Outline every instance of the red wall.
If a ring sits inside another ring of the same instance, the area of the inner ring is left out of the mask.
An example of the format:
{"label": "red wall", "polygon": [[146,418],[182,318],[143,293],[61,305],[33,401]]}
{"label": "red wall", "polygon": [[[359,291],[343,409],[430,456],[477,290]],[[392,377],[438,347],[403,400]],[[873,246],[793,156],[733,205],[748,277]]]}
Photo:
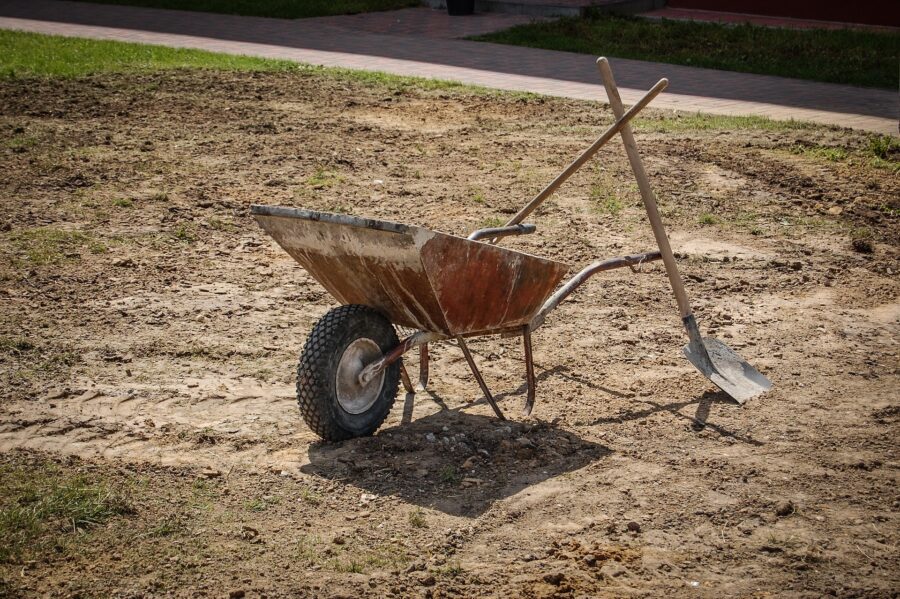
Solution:
{"label": "red wall", "polygon": [[837,0],[669,0],[668,6],[675,8],[687,8],[800,18],[900,27],[900,0],[857,0],[853,1]]}

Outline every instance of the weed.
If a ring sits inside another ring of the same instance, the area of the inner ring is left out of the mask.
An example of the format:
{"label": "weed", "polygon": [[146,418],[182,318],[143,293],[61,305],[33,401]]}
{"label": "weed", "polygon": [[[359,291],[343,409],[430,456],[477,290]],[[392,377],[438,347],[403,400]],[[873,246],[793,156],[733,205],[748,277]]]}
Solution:
{"label": "weed", "polygon": [[812,157],[821,158],[829,161],[836,162],[846,160],[849,155],[846,149],[837,147],[824,146],[812,145],[814,146],[804,145],[796,145],[791,148],[791,152],[795,154],[800,154]]}
{"label": "weed", "polygon": [[702,213],[698,218],[698,222],[702,225],[707,226],[717,224],[720,220],[712,214],[708,213]]}
{"label": "weed", "polygon": [[89,529],[115,516],[132,512],[122,497],[111,489],[109,485],[101,481],[92,481],[82,476],[74,476],[62,471],[54,464],[43,464],[23,468],[0,466],[0,538],[4,539],[0,546],[0,562],[15,561],[28,554],[39,551],[46,545],[52,544],[58,546],[68,535]]}
{"label": "weed", "polygon": [[424,528],[428,525],[425,519],[424,512],[420,508],[416,508],[409,513],[408,517],[409,523],[412,527],[417,528]]}
{"label": "weed", "polygon": [[475,188],[470,191],[472,199],[474,202],[480,205],[484,205],[486,203],[486,199],[483,191],[479,189]]}
{"label": "weed", "polygon": [[498,217],[487,217],[480,222],[479,228],[494,228],[503,226],[506,222],[504,220]]}
{"label": "weed", "polygon": [[191,227],[186,224],[181,224],[172,232],[172,236],[175,240],[187,243],[192,243],[196,240],[196,236]]}
{"label": "weed", "polygon": [[21,337],[12,338],[4,337],[0,337],[0,352],[5,352],[18,354],[20,355],[35,349],[35,345],[25,338]]}
{"label": "weed", "polygon": [[219,231],[232,232],[236,230],[235,226],[232,222],[226,221],[216,218],[211,218],[206,221],[206,225],[210,228],[214,230]]}
{"label": "weed", "polygon": [[64,261],[80,258],[79,250],[86,248],[92,253],[101,253],[107,250],[106,246],[87,233],[46,227],[13,231],[8,237],[17,253],[29,263],[36,266],[58,264]]}
{"label": "weed", "polygon": [[252,500],[245,503],[245,507],[249,510],[258,512],[265,511],[269,506],[267,502],[260,498],[256,498]]}
{"label": "weed", "polygon": [[308,177],[305,181],[306,184],[314,189],[323,189],[330,188],[344,181],[344,177],[337,172],[332,170],[328,170],[321,166],[319,166],[314,173]]}
{"label": "weed", "polygon": [[168,202],[170,198],[167,192],[163,191],[156,191],[151,194],[149,199],[152,201],[161,202]]}
{"label": "weed", "polygon": [[146,536],[159,538],[171,536],[183,532],[186,528],[183,522],[175,516],[167,516],[155,526],[147,531]]}
{"label": "weed", "polygon": [[314,536],[302,535],[295,545],[295,551],[297,558],[309,565],[315,565],[322,559],[317,547],[321,542],[321,538]]}
{"label": "weed", "polygon": [[308,503],[312,505],[319,505],[323,502],[323,497],[319,494],[313,491],[307,487],[304,487],[300,493],[300,500],[304,502]]}
{"label": "weed", "polygon": [[463,574],[464,570],[458,561],[451,564],[446,565],[435,569],[434,573],[440,576],[451,577],[457,577]]}
{"label": "weed", "polygon": [[116,207],[123,208],[133,208],[133,200],[126,198],[119,198],[112,201],[112,205]]}
{"label": "weed", "polygon": [[439,474],[441,481],[447,484],[456,484],[460,481],[460,477],[455,467],[451,465],[446,465],[441,470]]}

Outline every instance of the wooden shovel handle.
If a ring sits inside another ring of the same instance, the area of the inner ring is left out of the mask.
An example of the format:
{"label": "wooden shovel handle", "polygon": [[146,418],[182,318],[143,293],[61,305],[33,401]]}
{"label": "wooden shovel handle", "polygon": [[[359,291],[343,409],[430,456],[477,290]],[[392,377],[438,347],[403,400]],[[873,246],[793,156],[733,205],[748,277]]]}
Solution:
{"label": "wooden shovel handle", "polygon": [[667,79],[661,79],[626,113],[618,114],[616,122],[560,174],[552,181],[512,218],[508,220],[505,226],[510,226],[519,224],[529,215],[587,161],[592,157],[653,99],[667,87],[668,83]]}
{"label": "wooden shovel handle", "polygon": [[[630,126],[626,123],[620,131],[627,154],[638,184],[644,205],[673,290],[683,319],[691,315],[692,310],[681,278],[662,222],[659,214],[655,197],[650,186],[649,180],[643,166]],[[625,112],[607,58],[600,57],[597,62],[610,105],[616,118],[620,119]]]}

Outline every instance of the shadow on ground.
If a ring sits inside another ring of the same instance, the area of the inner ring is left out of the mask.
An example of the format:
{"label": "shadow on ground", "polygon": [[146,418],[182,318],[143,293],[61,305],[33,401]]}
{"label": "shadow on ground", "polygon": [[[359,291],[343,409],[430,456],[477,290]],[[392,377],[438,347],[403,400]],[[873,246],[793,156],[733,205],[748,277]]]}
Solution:
{"label": "shadow on ground", "polygon": [[513,495],[525,488],[565,473],[577,470],[610,454],[609,448],[588,441],[548,423],[523,423],[470,414],[456,410],[442,410],[432,415],[380,431],[376,436],[356,439],[337,444],[316,443],[309,448],[309,464],[301,468],[305,473],[352,484],[376,495],[395,495],[410,503],[439,510],[451,515],[475,517],[485,512],[496,501]]}

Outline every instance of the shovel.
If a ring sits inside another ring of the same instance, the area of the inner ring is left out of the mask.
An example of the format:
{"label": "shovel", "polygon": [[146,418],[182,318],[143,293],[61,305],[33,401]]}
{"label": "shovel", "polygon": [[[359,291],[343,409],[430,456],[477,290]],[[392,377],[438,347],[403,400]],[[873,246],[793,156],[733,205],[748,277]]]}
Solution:
{"label": "shovel", "polygon": [[[620,131],[627,154],[638,184],[645,208],[671,284],[689,340],[683,351],[688,360],[705,376],[740,404],[771,389],[772,384],[768,379],[724,343],[709,337],[702,337],[690,304],[659,214],[655,198],[641,160],[630,126],[626,124]],[[610,105],[617,120],[625,113],[607,58],[600,57],[597,62]]]}

